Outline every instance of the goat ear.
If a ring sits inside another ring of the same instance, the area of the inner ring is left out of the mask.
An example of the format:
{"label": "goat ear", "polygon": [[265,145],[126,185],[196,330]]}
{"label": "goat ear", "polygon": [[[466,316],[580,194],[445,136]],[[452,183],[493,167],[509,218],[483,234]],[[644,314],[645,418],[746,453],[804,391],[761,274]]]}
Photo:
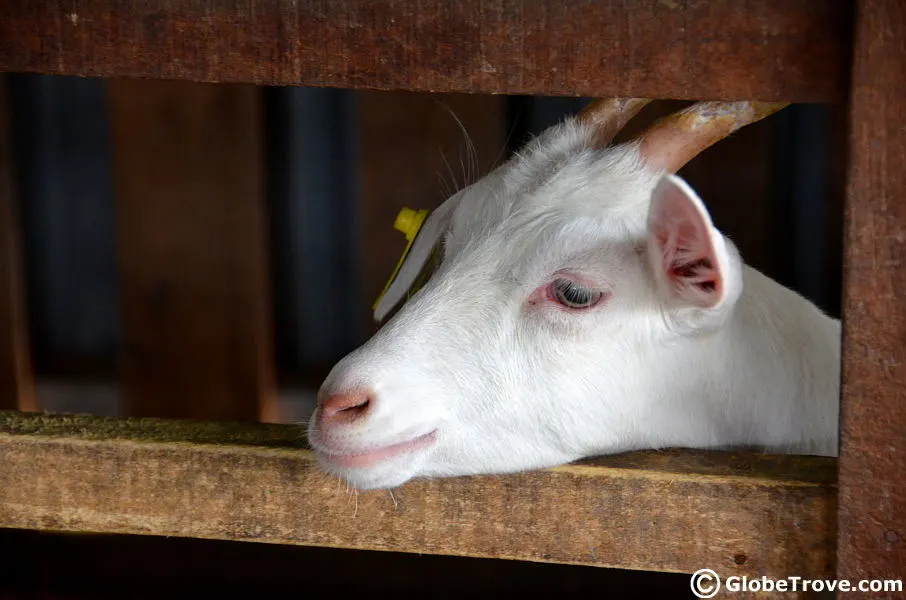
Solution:
{"label": "goat ear", "polygon": [[729,276],[730,262],[722,236],[713,226],[709,213],[701,200],[690,186],[678,176],[668,175],[663,177],[653,192],[647,220],[649,258],[660,288],[671,298],[679,301],[684,305],[707,309],[717,308],[727,297],[731,281]]}

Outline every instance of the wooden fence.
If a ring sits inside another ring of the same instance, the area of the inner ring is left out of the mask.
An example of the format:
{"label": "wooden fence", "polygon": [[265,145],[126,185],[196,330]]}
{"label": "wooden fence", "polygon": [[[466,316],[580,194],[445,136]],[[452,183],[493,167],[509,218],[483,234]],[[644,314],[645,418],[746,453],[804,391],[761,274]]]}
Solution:
{"label": "wooden fence", "polygon": [[[11,410],[0,415],[0,526],[42,530],[144,534],[516,559],[687,573],[706,566],[724,574],[896,580],[906,574],[906,305],[902,301],[906,173],[899,165],[906,151],[906,5],[896,0],[703,2],[521,2],[513,0],[442,2],[387,1],[334,3],[255,0],[246,3],[88,0],[60,3],[8,0],[0,10],[0,71],[111,77],[112,128],[115,141],[118,243],[126,341],[122,381],[133,418],[117,420],[36,414],[21,270],[20,234],[15,226],[16,186],[5,92],[0,91],[0,407]],[[275,380],[270,338],[261,154],[254,122],[261,109],[247,85],[185,87],[186,82],[320,86],[484,94],[493,110],[494,94],[625,95],[675,99],[751,99],[830,103],[848,109],[843,255],[843,367],[840,459],[680,451],[629,454],[505,477],[469,477],[408,484],[396,496],[359,493],[354,507],[335,491],[336,481],[317,473],[297,427],[249,422],[274,420]],[[175,126],[161,130],[154,122],[163,113]]]}

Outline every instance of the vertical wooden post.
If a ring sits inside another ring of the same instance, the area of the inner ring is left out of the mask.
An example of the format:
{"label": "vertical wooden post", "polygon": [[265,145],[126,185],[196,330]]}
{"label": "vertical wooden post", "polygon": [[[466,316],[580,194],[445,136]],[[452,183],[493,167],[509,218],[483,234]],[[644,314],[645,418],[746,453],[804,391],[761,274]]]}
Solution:
{"label": "vertical wooden post", "polygon": [[0,409],[37,410],[31,361],[24,287],[22,272],[22,256],[16,206],[16,189],[11,133],[12,122],[7,76],[0,73]]}
{"label": "vertical wooden post", "polygon": [[260,90],[252,86],[113,79],[109,84],[117,203],[118,256],[125,349],[123,384],[127,415],[220,420],[277,420],[266,236],[261,103]]}
{"label": "vertical wooden post", "polygon": [[[373,330],[372,304],[392,273],[406,245],[404,236],[393,228],[394,220],[401,208],[434,209],[450,195],[488,173],[498,160],[505,158],[506,122],[504,96],[449,94],[430,95],[409,92],[360,91],[358,118],[362,200],[364,288],[366,295],[362,302],[363,322],[369,324],[362,336],[367,337]],[[468,133],[468,141],[457,120]]]}
{"label": "vertical wooden post", "polygon": [[[849,163],[845,215],[843,313],[844,317],[839,504],[838,577],[849,579],[906,579],[906,299],[906,169],[903,165],[906,148],[906,4],[900,0],[858,0],[856,14],[850,114]],[[902,593],[874,593],[871,597],[902,597]]]}

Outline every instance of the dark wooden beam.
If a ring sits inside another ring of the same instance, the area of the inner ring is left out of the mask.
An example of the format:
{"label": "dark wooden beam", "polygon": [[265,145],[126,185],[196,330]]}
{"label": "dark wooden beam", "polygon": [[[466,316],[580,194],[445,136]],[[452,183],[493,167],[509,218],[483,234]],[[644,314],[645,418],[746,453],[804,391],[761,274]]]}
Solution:
{"label": "dark wooden beam", "polygon": [[230,1],[110,0],[75,0],[68,2],[6,0],[0,20],[0,70],[91,76],[178,79],[198,81],[412,90],[419,91],[594,96],[622,94],[655,98],[832,101],[844,99],[849,43],[849,3],[820,0],[776,0],[685,2],[602,0],[567,0],[556,2],[527,2],[520,0],[352,0],[345,2],[269,0]]}
{"label": "dark wooden beam", "polygon": [[188,82],[113,80],[109,87],[114,172],[116,184],[117,239],[121,309],[125,342],[122,377],[127,416],[227,420],[278,420],[273,353],[264,173],[263,126],[260,92],[255,86],[197,84]]}
{"label": "dark wooden beam", "polygon": [[[901,0],[859,0],[857,6],[850,115],[849,162],[845,215],[841,437],[838,577],[849,579],[901,579],[906,573],[906,370],[906,306],[903,296],[906,285],[906,172],[902,164],[906,149],[906,5]],[[875,593],[872,597],[901,598],[901,593]]]}

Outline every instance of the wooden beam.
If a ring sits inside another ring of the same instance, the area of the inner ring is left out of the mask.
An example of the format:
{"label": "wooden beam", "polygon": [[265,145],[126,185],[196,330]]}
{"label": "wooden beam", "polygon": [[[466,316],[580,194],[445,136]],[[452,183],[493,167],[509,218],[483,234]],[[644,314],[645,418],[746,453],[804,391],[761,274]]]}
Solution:
{"label": "wooden beam", "polygon": [[173,2],[169,0],[80,0],[64,3],[6,0],[0,25],[0,70],[112,77],[128,77],[451,92],[597,96],[619,94],[661,98],[694,99],[700,98],[805,101],[835,101],[845,98],[846,58],[849,45],[849,3],[820,0],[775,0],[683,2],[605,0],[593,1],[525,2],[521,0],[394,0],[333,2],[270,0]]}
{"label": "wooden beam", "polygon": [[120,292],[125,343],[122,376],[127,415],[222,420],[277,420],[267,249],[260,90],[252,86],[195,84],[186,82],[112,80],[109,87],[115,175]]}
{"label": "wooden beam", "polygon": [[[857,3],[850,117],[848,186],[845,213],[842,385],[838,577],[852,579],[901,579],[906,571],[906,368],[906,304],[902,301],[906,282],[906,174],[901,163],[906,150],[906,4],[898,0],[862,0]],[[899,592],[874,597],[903,597]]]}
{"label": "wooden beam", "polygon": [[706,566],[721,574],[826,577],[834,571],[835,459],[708,452],[643,452],[584,461],[561,467],[496,477],[483,476],[413,481],[389,493],[385,491],[349,492],[338,480],[319,471],[299,428],[290,426],[0,413],[0,450],[5,466],[0,472],[0,527],[199,538],[505,559],[690,573]]}
{"label": "wooden beam", "polygon": [[21,242],[17,212],[17,194],[11,132],[12,119],[7,77],[0,74],[0,409],[37,410],[31,359],[24,287]]}

